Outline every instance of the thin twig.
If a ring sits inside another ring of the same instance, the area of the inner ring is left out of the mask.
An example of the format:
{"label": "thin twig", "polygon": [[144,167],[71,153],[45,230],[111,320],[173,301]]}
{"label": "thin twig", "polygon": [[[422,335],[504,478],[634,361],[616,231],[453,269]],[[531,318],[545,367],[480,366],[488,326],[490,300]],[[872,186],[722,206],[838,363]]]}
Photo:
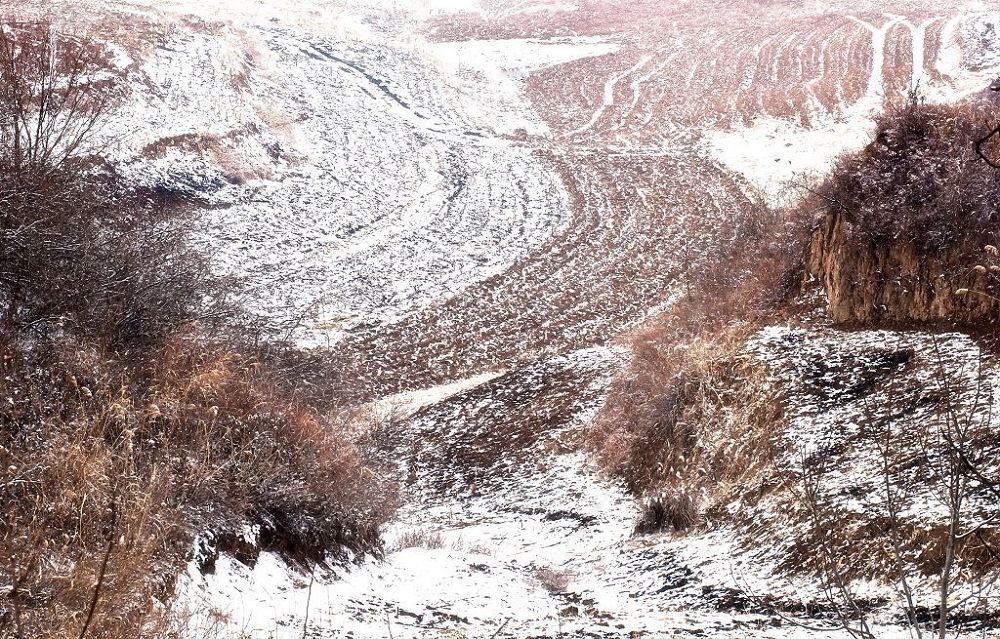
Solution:
{"label": "thin twig", "polygon": [[511,618],[507,618],[504,622],[488,639],[495,639],[505,628],[511,620]]}
{"label": "thin twig", "polygon": [[305,615],[304,620],[302,637],[305,639],[307,635],[311,601],[311,597],[315,576],[315,566],[313,566],[310,573],[310,580],[308,590]]}
{"label": "thin twig", "polygon": [[115,503],[112,503],[111,510],[111,521],[108,544],[102,562],[89,607],[87,617],[79,635],[78,639],[84,639],[92,622],[104,580],[108,563],[114,546],[117,515],[117,507]]}
{"label": "thin twig", "polygon": [[1000,124],[994,128],[984,137],[976,141],[975,148],[976,153],[980,159],[990,166],[996,169],[1000,169],[1000,163],[997,163],[988,158],[984,152],[982,147],[989,141],[1000,134]]}

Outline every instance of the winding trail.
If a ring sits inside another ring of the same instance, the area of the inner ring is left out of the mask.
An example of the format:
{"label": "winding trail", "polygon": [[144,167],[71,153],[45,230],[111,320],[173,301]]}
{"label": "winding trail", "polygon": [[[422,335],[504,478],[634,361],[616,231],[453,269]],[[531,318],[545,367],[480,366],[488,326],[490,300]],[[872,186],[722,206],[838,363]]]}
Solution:
{"label": "winding trail", "polygon": [[[568,132],[566,136],[573,136],[592,129],[601,118],[607,109],[615,104],[615,90],[618,83],[641,70],[654,58],[653,53],[642,57],[629,69],[622,73],[614,75],[605,82],[602,102],[598,109],[592,114],[589,120],[578,128]],[[632,84],[634,100],[638,100],[638,83],[634,79]]]}

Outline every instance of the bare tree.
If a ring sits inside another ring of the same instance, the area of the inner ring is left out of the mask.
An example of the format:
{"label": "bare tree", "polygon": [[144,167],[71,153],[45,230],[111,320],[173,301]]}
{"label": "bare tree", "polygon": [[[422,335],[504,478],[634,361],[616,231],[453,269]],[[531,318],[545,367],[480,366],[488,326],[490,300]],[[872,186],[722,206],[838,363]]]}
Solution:
{"label": "bare tree", "polygon": [[61,34],[47,21],[31,22],[6,22],[0,32],[0,164],[5,174],[43,176],[63,168],[72,158],[85,155],[111,103],[113,84],[107,77],[107,57],[93,41]]}
{"label": "bare tree", "polygon": [[[1000,573],[983,573],[980,564],[984,555],[1000,558],[994,545],[1000,510],[983,511],[983,502],[1000,502],[1000,486],[991,465],[991,455],[984,443],[992,433],[992,393],[980,363],[975,379],[962,384],[949,370],[937,339],[934,343],[934,389],[941,402],[927,423],[906,423],[898,429],[893,415],[878,415],[867,402],[864,407],[864,427],[871,435],[880,463],[881,494],[877,498],[878,517],[883,523],[883,547],[892,570],[905,624],[917,639],[928,633],[943,639],[952,631],[961,635],[961,609],[991,593]],[[830,538],[839,514],[821,488],[822,467],[803,454],[795,496],[806,512],[815,551],[821,592],[840,628],[857,639],[873,639],[875,635],[868,613],[852,589],[852,570]],[[913,579],[918,569],[908,557],[912,550],[913,529],[903,516],[904,504],[919,498],[903,476],[903,468],[917,468],[930,490],[930,498],[943,508],[940,566],[932,606],[922,608]],[[902,443],[907,433],[916,434],[916,451]],[[972,506],[978,496],[980,508]],[[885,404],[894,406],[893,396]]]}
{"label": "bare tree", "polygon": [[218,325],[238,310],[230,303],[236,290],[209,269],[209,256],[192,242],[192,205],[123,183],[112,168],[97,156],[96,135],[114,103],[117,91],[107,56],[95,41],[56,32],[48,22],[0,24],[0,347],[24,332],[40,334],[54,327],[83,328],[119,351],[151,344],[182,325],[198,322]]}
{"label": "bare tree", "polygon": [[69,254],[65,240],[73,236],[84,242],[86,237],[80,227],[95,202],[93,185],[84,185],[68,164],[82,159],[110,105],[113,93],[109,81],[100,78],[106,61],[97,46],[82,39],[58,34],[49,21],[21,22],[7,21],[0,23],[0,304],[3,333],[8,337],[13,334],[29,280],[37,276],[41,264],[58,264],[58,256]]}
{"label": "bare tree", "polygon": [[[1000,161],[990,158],[984,150],[985,146],[998,136],[1000,136],[1000,125],[996,125],[984,136],[976,141],[975,148],[978,157],[993,168],[1000,169]],[[989,89],[994,92],[1000,93],[1000,79],[997,79],[990,85]]]}
{"label": "bare tree", "polygon": [[[817,555],[816,570],[821,595],[825,604],[833,614],[838,627],[856,639],[874,639],[875,635],[872,630],[867,609],[862,605],[852,587],[851,575],[831,538],[831,530],[836,524],[836,514],[823,492],[821,483],[822,469],[804,450],[801,455],[798,485],[791,486],[797,499],[804,508],[811,538],[815,540],[815,551]],[[803,624],[799,620],[785,617],[794,624]],[[808,627],[815,630],[829,630],[833,628]]]}

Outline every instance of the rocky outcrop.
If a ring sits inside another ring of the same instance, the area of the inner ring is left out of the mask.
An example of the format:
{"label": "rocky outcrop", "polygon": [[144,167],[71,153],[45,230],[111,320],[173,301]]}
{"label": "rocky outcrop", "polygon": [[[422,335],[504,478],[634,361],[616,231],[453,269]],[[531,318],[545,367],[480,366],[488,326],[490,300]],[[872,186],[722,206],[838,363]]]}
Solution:
{"label": "rocky outcrop", "polygon": [[858,233],[845,213],[832,211],[827,213],[813,235],[809,249],[808,268],[810,274],[821,281],[828,299],[828,312],[833,321],[860,324],[952,323],[963,326],[985,328],[1000,316],[1000,301],[995,298],[999,267],[983,263],[991,257],[983,250],[989,239],[969,236],[943,249],[924,249],[914,241],[870,239],[863,233]]}

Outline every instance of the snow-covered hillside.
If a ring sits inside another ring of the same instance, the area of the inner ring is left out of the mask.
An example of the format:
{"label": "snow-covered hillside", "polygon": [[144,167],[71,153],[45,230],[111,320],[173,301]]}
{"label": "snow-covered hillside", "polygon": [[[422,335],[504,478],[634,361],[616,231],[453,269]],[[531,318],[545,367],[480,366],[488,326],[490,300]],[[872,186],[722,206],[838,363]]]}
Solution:
{"label": "snow-covered hillside", "polygon": [[[223,555],[210,575],[193,568],[178,583],[178,609],[193,633],[259,637],[798,636],[807,631],[750,611],[755,593],[792,608],[819,597],[814,584],[775,575],[781,539],[748,551],[741,530],[725,525],[689,536],[632,536],[640,508],[621,484],[600,475],[580,448],[581,432],[601,405],[610,380],[629,359],[618,338],[628,329],[671,306],[686,279],[706,262],[738,211],[756,202],[786,203],[797,198],[796,183],[826,170],[840,152],[864,145],[875,114],[918,85],[930,100],[947,101],[981,90],[1000,70],[1000,11],[964,2],[763,3],[476,0],[166,0],[68,4],[63,19],[87,23],[108,43],[128,94],[104,135],[118,169],[142,183],[191,197],[205,204],[203,237],[221,270],[244,277],[255,305],[302,344],[326,348],[341,372],[335,388],[349,404],[394,415],[385,454],[403,482],[405,504],[387,534],[387,557],[309,574],[266,552],[252,566]],[[851,354],[874,353],[887,341],[925,344],[918,333],[835,333],[830,329],[777,327],[754,336],[747,351],[791,391],[789,440],[820,446],[858,426],[860,406],[848,401],[832,412],[803,381],[804,368],[836,352],[830,385],[847,384],[869,364]],[[977,359],[971,341],[948,336],[956,369]],[[844,456],[845,483],[863,474],[868,457]],[[779,519],[788,504],[769,503],[757,515]]]}
{"label": "snow-covered hillside", "polygon": [[[547,129],[519,92],[520,79],[531,70],[563,61],[613,51],[615,47],[593,38],[510,43],[511,51],[497,55],[493,44],[406,42],[395,32],[347,36],[286,26],[277,19],[235,26],[202,23],[164,33],[162,43],[127,70],[134,96],[112,131],[123,159],[140,179],[171,185],[186,181],[216,208],[208,220],[207,239],[225,269],[248,278],[264,309],[280,318],[301,320],[305,336],[334,341],[342,328],[384,322],[460,293],[472,284],[503,272],[538,249],[553,234],[565,229],[570,219],[568,196],[554,169],[539,160],[532,145],[513,134],[544,135]],[[382,30],[392,27],[392,15],[370,20]]]}

